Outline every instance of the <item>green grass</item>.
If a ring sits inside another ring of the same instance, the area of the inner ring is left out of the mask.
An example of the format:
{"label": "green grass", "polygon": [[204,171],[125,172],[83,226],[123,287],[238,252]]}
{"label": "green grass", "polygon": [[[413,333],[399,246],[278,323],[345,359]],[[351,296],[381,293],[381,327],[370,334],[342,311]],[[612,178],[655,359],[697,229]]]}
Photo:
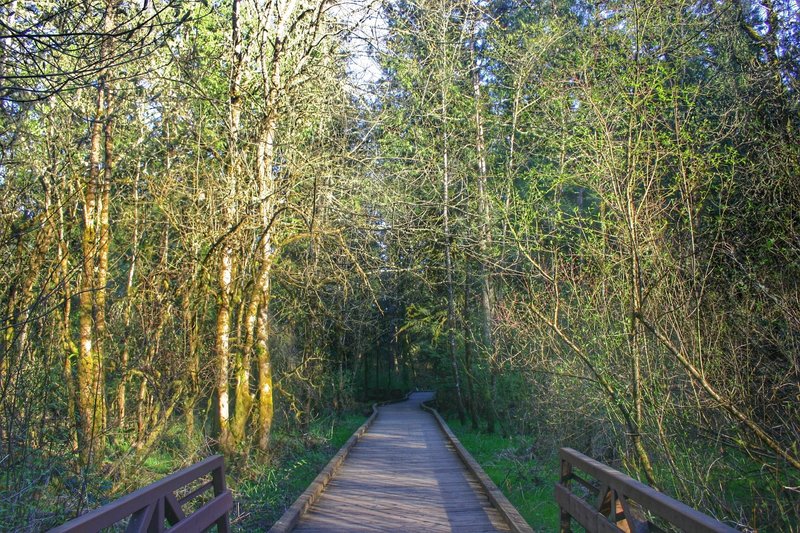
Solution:
{"label": "green grass", "polygon": [[152,477],[159,478],[170,474],[180,467],[174,456],[162,450],[157,450],[146,458],[142,466],[145,469],[150,473]]}
{"label": "green grass", "polygon": [[488,434],[473,429],[468,425],[462,425],[457,421],[451,420],[447,422],[460,441],[535,531],[557,531],[559,524],[559,510],[553,495],[553,489],[558,477],[558,463],[555,456],[547,458],[535,458],[531,452],[532,446],[531,437],[517,436],[504,437],[497,434]]}
{"label": "green grass", "polygon": [[729,446],[725,447],[715,446],[705,442],[705,446],[690,444],[673,450],[677,469],[682,477],[678,478],[664,461],[654,463],[656,478],[665,493],[717,519],[739,527],[745,524],[754,530],[800,532],[800,500],[794,491],[784,489],[800,485],[800,475],[790,468],[769,468],[755,457],[747,455],[745,451]]}
{"label": "green grass", "polygon": [[234,508],[234,515],[239,514],[233,525],[235,530],[244,531],[267,530],[298,497],[366,418],[358,414],[347,414],[340,417],[326,417],[313,422],[305,433],[277,431],[272,436],[272,453],[269,461],[265,463],[256,461],[239,467],[238,472],[232,468],[229,473],[240,480],[232,480],[234,498],[240,504],[238,510]]}
{"label": "green grass", "polygon": [[[690,493],[683,496],[683,502],[730,524],[738,520],[745,520],[755,529],[762,531],[777,531],[798,532],[798,499],[789,491],[776,492],[775,487],[797,487],[798,476],[787,468],[770,473],[738,450],[708,447],[704,449],[686,449],[683,454],[677,454],[682,472],[697,472],[694,478],[688,480]],[[504,437],[498,434],[486,434],[452,419],[447,422],[461,442],[524,517],[534,530],[549,532],[559,530],[559,510],[553,495],[553,488],[558,478],[558,456],[536,457],[533,452],[535,436],[516,436]],[[680,499],[672,472],[662,463],[655,463],[656,474],[666,494]],[[700,500],[693,498],[693,494],[711,494]]]}

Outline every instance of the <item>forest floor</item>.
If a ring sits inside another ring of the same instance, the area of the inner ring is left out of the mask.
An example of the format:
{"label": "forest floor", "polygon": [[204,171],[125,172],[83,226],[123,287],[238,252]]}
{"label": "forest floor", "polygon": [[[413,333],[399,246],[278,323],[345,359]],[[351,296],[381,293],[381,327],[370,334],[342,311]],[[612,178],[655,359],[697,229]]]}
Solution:
{"label": "forest floor", "polygon": [[533,447],[530,437],[518,436],[505,437],[498,433],[488,434],[481,428],[475,430],[468,424],[463,425],[456,419],[451,418],[446,421],[461,442],[494,482],[502,491],[534,530],[549,532],[558,530],[559,522],[559,509],[553,495],[553,489],[558,477],[558,462],[555,456],[546,458],[536,457],[532,451]]}

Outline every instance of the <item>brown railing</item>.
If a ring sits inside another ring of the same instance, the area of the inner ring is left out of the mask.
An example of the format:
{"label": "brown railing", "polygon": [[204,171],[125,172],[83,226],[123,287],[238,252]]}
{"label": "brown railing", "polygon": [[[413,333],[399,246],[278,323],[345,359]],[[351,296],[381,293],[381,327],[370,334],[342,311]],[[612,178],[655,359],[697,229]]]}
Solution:
{"label": "brown railing", "polygon": [[[207,530],[216,524],[218,533],[230,533],[230,524],[228,514],[233,504],[232,496],[225,483],[223,456],[216,455],[194,465],[173,473],[165,478],[55,528],[50,532],[93,533],[129,518],[125,531],[129,533],[160,532],[167,530],[165,522],[169,523],[169,532],[195,532]],[[201,479],[210,475],[210,480]],[[176,496],[176,492],[182,493],[180,497]],[[193,512],[186,512],[193,508]]]}
{"label": "brown railing", "polygon": [[[560,482],[555,486],[555,496],[561,510],[561,533],[570,532],[573,518],[589,533],[599,532],[604,533],[626,532],[639,533],[665,531],[650,520],[653,515],[678,529],[693,533],[732,533],[736,530],[678,501],[673,499],[626,475],[569,448],[562,448],[560,452],[561,470]],[[584,477],[592,477],[596,482],[591,482]],[[580,470],[583,477],[575,471]]]}

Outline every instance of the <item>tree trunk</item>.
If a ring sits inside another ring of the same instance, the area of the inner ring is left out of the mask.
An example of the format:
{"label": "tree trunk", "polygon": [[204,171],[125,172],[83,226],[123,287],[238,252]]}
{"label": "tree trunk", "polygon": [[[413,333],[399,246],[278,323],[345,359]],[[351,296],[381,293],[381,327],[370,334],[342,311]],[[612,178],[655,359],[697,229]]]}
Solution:
{"label": "tree trunk", "polygon": [[[90,132],[89,168],[83,189],[82,273],[79,306],[79,354],[77,368],[78,396],[78,415],[80,420],[79,445],[82,463],[87,466],[92,465],[104,448],[105,416],[104,366],[96,322],[98,318],[104,322],[105,316],[96,314],[96,291],[102,292],[100,303],[105,304],[104,287],[99,286],[100,281],[105,281],[105,272],[99,274],[95,269],[107,265],[107,255],[104,260],[98,257],[107,239],[97,233],[108,230],[107,210],[103,216],[103,199],[107,202],[104,179],[101,183],[100,166],[101,156],[111,154],[107,146],[105,151],[101,145],[103,133],[110,134],[108,127],[104,128],[103,123],[106,107],[108,74],[105,64],[111,53],[111,37],[107,35],[103,37],[100,62],[103,66],[100,73],[95,110]],[[103,29],[109,34],[113,28],[115,6],[112,1],[107,1],[104,16]]]}
{"label": "tree trunk", "polygon": [[[258,441],[260,449],[267,450],[274,411],[273,400],[273,388],[271,358],[269,343],[270,331],[269,305],[271,297],[271,273],[273,248],[274,198],[276,192],[272,173],[275,151],[275,139],[277,120],[274,110],[277,105],[277,94],[273,91],[268,94],[268,101],[272,108],[263,124],[262,136],[258,146],[258,166],[259,196],[262,232],[260,236],[260,267],[254,286],[258,303],[256,322],[256,355],[258,366]],[[280,65],[273,65],[273,83],[280,83]]]}
{"label": "tree trunk", "polygon": [[194,410],[199,390],[199,376],[200,366],[198,346],[199,342],[198,321],[192,304],[195,291],[188,289],[183,296],[181,301],[183,322],[187,345],[187,385],[183,395],[183,406],[187,437],[190,439],[194,437],[195,431],[195,417]]}
{"label": "tree trunk", "polygon": [[[74,342],[72,335],[71,317],[72,309],[72,292],[70,282],[69,244],[66,232],[64,206],[64,198],[60,193],[56,200],[58,215],[57,219],[58,227],[58,245],[56,250],[58,265],[56,272],[56,284],[61,287],[62,293],[61,300],[60,335],[63,358],[62,370],[66,386],[68,419],[70,438],[73,447],[76,451],[79,445],[78,438],[78,432],[79,422],[77,418],[77,389],[73,372],[73,364],[79,355],[79,348]],[[62,176],[61,191],[67,196],[67,182],[66,177]]]}
{"label": "tree trunk", "polygon": [[464,424],[466,419],[464,405],[461,388],[456,347],[455,322],[455,297],[453,273],[452,246],[452,240],[450,224],[450,191],[451,181],[449,157],[448,135],[446,123],[447,107],[446,88],[442,86],[442,118],[444,122],[442,162],[443,166],[443,212],[445,259],[447,297],[447,326],[448,352],[451,359],[459,420]]}
{"label": "tree trunk", "polygon": [[[100,177],[98,205],[99,216],[98,223],[95,294],[93,310],[95,330],[95,346],[96,356],[101,363],[100,380],[100,389],[103,395],[103,401],[105,405],[105,373],[106,369],[105,360],[105,344],[107,333],[106,310],[108,270],[111,224],[110,226],[110,195],[113,166],[113,129],[112,106],[112,83],[107,78],[105,89],[105,120],[103,128],[104,138],[104,162],[103,171]],[[101,423],[103,427],[107,427],[107,409],[103,406]],[[107,31],[113,31],[113,25],[108,27]]]}
{"label": "tree trunk", "polygon": [[[217,272],[217,281],[219,290],[216,329],[216,338],[215,347],[217,363],[216,384],[219,431],[219,442],[223,452],[230,453],[232,449],[230,430],[229,380],[232,284],[234,265],[234,257],[233,248],[229,241],[232,236],[226,236],[222,245]],[[237,191],[236,181],[238,172],[238,146],[242,104],[240,90],[244,54],[242,46],[239,10],[240,6],[239,0],[232,1],[231,29],[232,51],[229,93],[229,166],[225,181],[223,204],[224,227],[226,231],[234,225],[236,195]]]}
{"label": "tree trunk", "polygon": [[275,145],[279,118],[278,109],[283,82],[282,67],[284,48],[287,38],[287,23],[293,17],[297,4],[293,2],[281,8],[273,4],[277,12],[269,12],[262,21],[267,31],[273,35],[271,56],[264,53],[260,57],[262,68],[262,91],[266,106],[265,113],[259,125],[257,153],[257,179],[261,233],[259,237],[259,267],[253,290],[257,295],[258,304],[255,325],[256,329],[255,348],[258,372],[258,421],[258,446],[262,451],[268,448],[274,413],[272,363],[269,343],[270,333],[271,270],[273,261],[273,225],[277,216],[275,198],[277,192],[273,173],[276,151]]}
{"label": "tree trunk", "polygon": [[477,161],[478,206],[480,234],[479,241],[480,262],[479,275],[481,290],[481,318],[483,346],[484,353],[489,364],[490,374],[490,396],[487,408],[488,417],[487,432],[491,433],[495,431],[496,418],[497,378],[499,371],[499,363],[494,345],[492,329],[493,317],[493,289],[488,266],[489,260],[488,256],[491,243],[491,219],[487,187],[487,175],[486,146],[484,130],[483,115],[478,57],[475,52],[475,42],[471,42],[473,62],[472,76],[475,111],[475,122]]}
{"label": "tree trunk", "polygon": [[126,426],[126,402],[130,352],[131,319],[133,303],[133,291],[135,274],[138,257],[139,229],[139,175],[137,171],[134,179],[133,188],[133,232],[130,264],[127,275],[125,295],[125,335],[123,339],[122,351],[118,367],[119,371],[119,382],[117,388],[117,406],[118,426],[123,430]]}
{"label": "tree trunk", "polygon": [[231,443],[229,423],[230,419],[228,372],[230,360],[231,301],[231,292],[233,269],[233,249],[227,242],[222,249],[218,271],[218,285],[219,291],[217,315],[216,333],[217,377],[216,387],[217,391],[217,410],[219,426],[219,441],[222,448],[228,454],[231,450]]}
{"label": "tree trunk", "polygon": [[273,382],[271,362],[269,347],[269,293],[270,287],[269,270],[264,277],[264,285],[262,289],[267,298],[262,299],[258,317],[258,321],[256,351],[258,364],[258,385],[259,389],[258,404],[258,429],[259,449],[266,450],[268,446],[274,412],[273,397]]}
{"label": "tree trunk", "polygon": [[462,325],[464,340],[464,368],[467,384],[467,405],[470,417],[471,423],[473,429],[478,429],[479,424],[474,386],[474,376],[471,334],[471,315],[470,306],[471,302],[470,279],[469,273],[465,275],[464,290],[463,327]]}

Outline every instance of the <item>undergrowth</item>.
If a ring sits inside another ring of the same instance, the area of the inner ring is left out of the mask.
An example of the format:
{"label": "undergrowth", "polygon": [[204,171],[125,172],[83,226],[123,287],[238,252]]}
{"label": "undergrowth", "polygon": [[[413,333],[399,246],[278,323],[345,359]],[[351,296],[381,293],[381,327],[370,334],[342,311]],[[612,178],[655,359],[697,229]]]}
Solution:
{"label": "undergrowth", "polygon": [[460,423],[456,420],[449,420],[448,424],[464,446],[481,466],[494,483],[499,487],[533,529],[537,531],[557,531],[559,524],[559,509],[553,497],[554,486],[558,478],[558,462],[556,456],[536,457],[531,437],[515,435],[505,437],[498,434],[489,434]]}
{"label": "undergrowth", "polygon": [[265,461],[255,462],[253,456],[246,458],[245,464],[238,464],[236,470],[232,470],[229,479],[235,500],[232,522],[234,531],[252,531],[268,529],[298,497],[361,424],[366,420],[363,415],[350,413],[339,417],[329,416],[315,420],[305,432],[293,431],[277,431],[273,433],[269,458]]}
{"label": "undergrowth", "polygon": [[[46,530],[74,518],[79,505],[83,510],[96,508],[215,453],[209,441],[199,434],[189,440],[182,423],[175,423],[168,429],[154,448],[145,457],[137,458],[123,434],[115,435],[109,444],[109,459],[97,470],[75,474],[69,456],[49,466],[25,465],[27,473],[45,472],[50,477],[45,490],[35,495],[11,494],[0,478],[0,531],[30,532]],[[303,429],[274,426],[269,450],[263,453],[253,449],[239,456],[225,457],[227,483],[233,494],[234,508],[231,514],[232,526],[235,531],[267,530],[305,489],[319,472],[366,418],[357,411],[341,415],[329,414],[318,417]]]}

